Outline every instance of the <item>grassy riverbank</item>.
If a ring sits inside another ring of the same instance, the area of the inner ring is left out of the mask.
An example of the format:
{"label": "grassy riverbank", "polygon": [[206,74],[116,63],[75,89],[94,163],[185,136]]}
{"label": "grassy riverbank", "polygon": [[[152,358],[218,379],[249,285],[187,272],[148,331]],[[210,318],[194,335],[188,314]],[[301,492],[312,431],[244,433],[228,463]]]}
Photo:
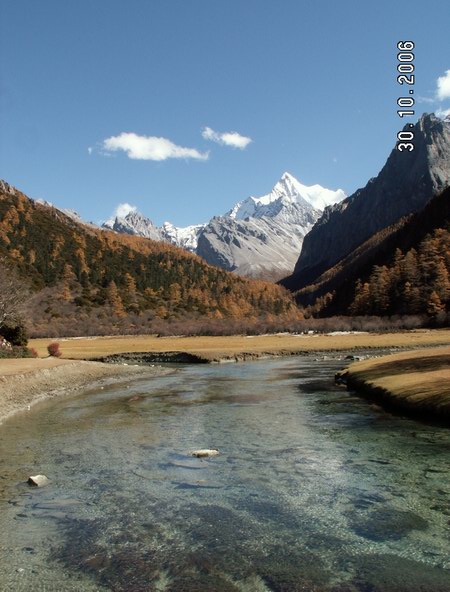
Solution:
{"label": "grassy riverbank", "polygon": [[[308,335],[296,335],[286,334],[251,336],[224,336],[180,337],[132,336],[80,338],[62,339],[58,340],[64,358],[89,360],[126,352],[183,352],[193,354],[206,361],[249,359],[269,355],[292,355],[318,351],[334,351],[373,348],[414,348],[450,344],[450,330],[444,330],[424,330],[377,334],[371,333],[360,333]],[[41,357],[47,355],[47,346],[53,339],[31,339],[29,346],[35,348]]]}
{"label": "grassy riverbank", "polygon": [[446,423],[450,423],[450,346],[437,348],[400,353],[354,363],[349,368],[338,373],[338,377],[343,378],[347,383],[348,388],[356,390],[379,402],[384,406],[423,418],[436,418]]}

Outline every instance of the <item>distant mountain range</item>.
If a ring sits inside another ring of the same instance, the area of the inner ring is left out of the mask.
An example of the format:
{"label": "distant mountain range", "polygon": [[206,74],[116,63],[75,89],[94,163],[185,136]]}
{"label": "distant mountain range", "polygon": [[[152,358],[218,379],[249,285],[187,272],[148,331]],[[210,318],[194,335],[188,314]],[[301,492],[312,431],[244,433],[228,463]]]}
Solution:
{"label": "distant mountain range", "polygon": [[216,216],[207,223],[179,228],[167,222],[161,227],[157,227],[151,220],[137,212],[131,212],[124,217],[117,217],[104,223],[103,227],[117,232],[130,234],[167,242],[196,253],[209,263],[244,276],[274,279],[280,279],[292,271],[305,236],[319,218],[325,207],[338,203],[346,197],[342,190],[332,191],[319,185],[305,186],[290,174],[286,172],[267,195],[256,197],[251,196],[239,202],[222,216]]}

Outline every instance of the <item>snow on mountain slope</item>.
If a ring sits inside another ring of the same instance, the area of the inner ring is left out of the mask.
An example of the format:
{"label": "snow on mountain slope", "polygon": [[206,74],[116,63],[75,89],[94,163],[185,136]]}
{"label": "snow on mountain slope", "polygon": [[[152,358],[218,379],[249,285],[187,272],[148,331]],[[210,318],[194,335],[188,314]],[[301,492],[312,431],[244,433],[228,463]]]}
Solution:
{"label": "snow on mountain slope", "polygon": [[237,220],[227,216],[213,218],[205,227],[199,235],[197,253],[210,263],[245,276],[279,280],[287,271],[293,267],[305,235],[319,217],[321,213],[311,208],[308,212],[294,203],[282,209],[279,217],[262,216],[261,218],[249,217],[243,220]]}
{"label": "snow on mountain slope", "polygon": [[332,191],[317,185],[310,187],[303,185],[289,173],[284,173],[270,193],[261,197],[250,197],[238,203],[225,215],[211,220],[199,235],[197,253],[211,263],[242,275],[275,279],[280,279],[292,270],[305,236],[320,216],[323,208],[345,198],[345,194],[342,190]]}
{"label": "snow on mountain slope", "polygon": [[41,198],[39,198],[35,200],[36,203],[49,207],[54,208],[58,210],[75,221],[80,223],[84,223],[80,216],[75,210],[71,209],[64,208],[60,208],[56,206],[50,202]]}
{"label": "snow on mountain slope", "polygon": [[274,211],[274,206],[280,199],[287,203],[310,204],[314,209],[323,210],[327,205],[332,205],[341,201],[347,196],[341,189],[334,191],[324,188],[318,184],[311,186],[305,186],[289,173],[285,172],[269,194],[259,197],[250,197],[236,204],[227,214],[229,217],[236,219],[244,219],[248,217],[253,217],[272,216]]}
{"label": "snow on mountain slope", "polygon": [[175,226],[169,222],[165,222],[161,229],[164,240],[192,252],[195,252],[197,248],[198,236],[202,229],[204,228],[205,224],[199,224],[181,228]]}

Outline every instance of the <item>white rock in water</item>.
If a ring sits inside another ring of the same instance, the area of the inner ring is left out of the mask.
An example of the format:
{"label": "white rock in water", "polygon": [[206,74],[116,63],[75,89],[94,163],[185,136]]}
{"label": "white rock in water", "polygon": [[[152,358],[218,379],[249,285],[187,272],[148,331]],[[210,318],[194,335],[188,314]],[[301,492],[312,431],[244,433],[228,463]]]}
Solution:
{"label": "white rock in water", "polygon": [[37,475],[33,476],[28,477],[28,483],[33,486],[41,487],[45,486],[49,483],[49,479],[44,475]]}
{"label": "white rock in water", "polygon": [[199,449],[201,450],[196,450],[192,452],[192,456],[194,456],[198,458],[205,457],[210,457],[219,455],[219,450],[215,449]]}

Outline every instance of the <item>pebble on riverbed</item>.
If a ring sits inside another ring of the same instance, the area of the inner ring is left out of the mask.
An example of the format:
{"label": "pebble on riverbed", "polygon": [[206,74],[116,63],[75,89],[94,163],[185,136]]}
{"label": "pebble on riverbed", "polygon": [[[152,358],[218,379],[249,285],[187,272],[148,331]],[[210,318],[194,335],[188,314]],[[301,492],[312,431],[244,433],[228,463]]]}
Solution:
{"label": "pebble on riverbed", "polygon": [[32,486],[42,487],[48,485],[49,481],[49,479],[44,475],[37,475],[33,476],[28,477],[28,484]]}
{"label": "pebble on riverbed", "polygon": [[198,458],[207,457],[211,457],[216,456],[220,454],[218,449],[200,449],[192,452],[192,456],[194,456]]}

